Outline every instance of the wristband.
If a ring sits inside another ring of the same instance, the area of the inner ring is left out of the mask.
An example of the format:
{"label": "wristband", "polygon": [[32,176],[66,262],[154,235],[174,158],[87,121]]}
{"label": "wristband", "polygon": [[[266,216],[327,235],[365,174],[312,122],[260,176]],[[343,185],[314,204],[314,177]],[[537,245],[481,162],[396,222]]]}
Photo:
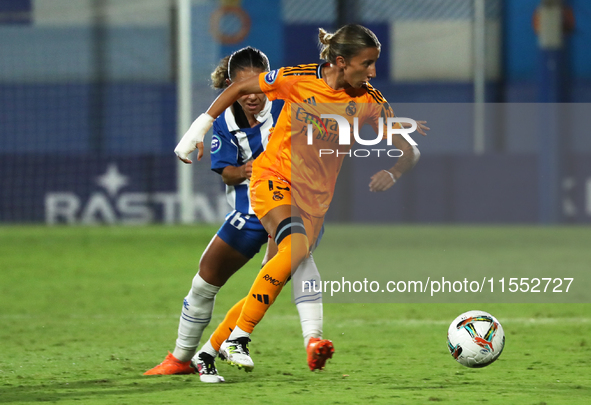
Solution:
{"label": "wristband", "polygon": [[396,183],[396,180],[393,174],[392,172],[391,174],[391,172],[387,170],[382,170],[387,173],[391,176],[391,177],[393,181],[393,183]]}

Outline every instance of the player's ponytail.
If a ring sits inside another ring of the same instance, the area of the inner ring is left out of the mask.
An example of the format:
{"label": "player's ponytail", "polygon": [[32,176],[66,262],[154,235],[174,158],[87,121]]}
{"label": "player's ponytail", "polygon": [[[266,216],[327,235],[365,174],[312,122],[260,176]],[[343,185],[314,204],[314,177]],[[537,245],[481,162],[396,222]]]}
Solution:
{"label": "player's ponytail", "polygon": [[270,66],[267,56],[261,51],[255,48],[249,46],[241,49],[222,59],[211,75],[212,83],[212,87],[216,89],[222,89],[228,86],[228,79],[232,80],[238,72],[245,69],[254,68],[260,69],[263,71],[270,71]]}
{"label": "player's ponytail", "polygon": [[334,64],[336,61],[337,56],[341,56],[347,60],[356,55],[362,50],[371,47],[381,49],[381,45],[375,34],[367,28],[360,25],[350,24],[342,27],[333,34],[329,33],[323,29],[319,27],[319,41],[321,49],[320,58]]}
{"label": "player's ponytail", "polygon": [[227,87],[226,80],[229,79],[228,70],[228,63],[231,56],[227,56],[220,60],[218,65],[215,69],[211,74],[212,86],[215,89],[222,89]]}
{"label": "player's ponytail", "polygon": [[330,45],[330,42],[334,35],[329,33],[325,30],[323,28],[319,28],[319,42],[323,45]]}

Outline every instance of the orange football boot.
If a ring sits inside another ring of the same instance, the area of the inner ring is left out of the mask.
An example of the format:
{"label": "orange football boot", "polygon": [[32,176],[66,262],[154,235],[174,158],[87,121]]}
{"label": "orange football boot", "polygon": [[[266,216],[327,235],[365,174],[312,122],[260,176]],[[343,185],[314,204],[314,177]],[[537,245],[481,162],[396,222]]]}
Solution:
{"label": "orange football boot", "polygon": [[334,351],[334,347],[332,341],[326,339],[314,338],[310,338],[307,348],[307,359],[308,365],[311,371],[317,370],[321,370],[325,367],[326,360],[332,358]]}
{"label": "orange football boot", "polygon": [[196,372],[195,368],[191,365],[191,361],[181,362],[178,360],[169,352],[167,356],[163,362],[155,367],[145,372],[144,375],[167,375],[190,374],[195,374]]}

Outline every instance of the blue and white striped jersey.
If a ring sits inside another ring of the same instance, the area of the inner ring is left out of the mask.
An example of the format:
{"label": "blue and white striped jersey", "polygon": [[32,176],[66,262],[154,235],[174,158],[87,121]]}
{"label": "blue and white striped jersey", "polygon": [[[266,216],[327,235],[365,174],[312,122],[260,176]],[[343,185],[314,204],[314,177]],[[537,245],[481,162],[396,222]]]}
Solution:
{"label": "blue and white striped jersey", "polygon": [[[251,159],[255,159],[266,148],[271,129],[275,124],[283,106],[283,101],[277,100],[272,102],[267,100],[265,106],[257,118],[260,124],[252,128],[239,128],[230,107],[214,121],[211,148],[211,169],[220,174],[226,166],[241,166]],[[242,213],[255,215],[250,203],[249,188],[251,180],[247,179],[239,185],[233,186],[226,185],[227,200],[233,209]]]}

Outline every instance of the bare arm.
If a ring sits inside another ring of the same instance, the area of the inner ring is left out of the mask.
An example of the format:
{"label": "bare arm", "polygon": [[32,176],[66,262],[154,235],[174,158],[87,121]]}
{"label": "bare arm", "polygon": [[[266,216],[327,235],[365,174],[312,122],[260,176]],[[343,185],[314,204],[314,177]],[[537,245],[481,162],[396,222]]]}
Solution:
{"label": "bare arm", "polygon": [[252,173],[252,160],[241,166],[226,166],[223,170],[221,174],[223,180],[225,184],[232,186],[237,185],[241,183],[245,180],[250,178]]}
{"label": "bare arm", "polygon": [[[420,153],[417,147],[408,143],[400,134],[394,134],[392,137],[392,142],[395,147],[402,151],[402,156],[398,158],[396,164],[389,169],[380,171],[372,176],[369,187],[372,192],[384,191],[392,187],[401,176],[415,166],[420,157]],[[418,125],[417,132],[423,135],[427,135],[425,131],[431,129],[425,125],[425,121],[417,121]]]}
{"label": "bare arm", "polygon": [[408,171],[414,167],[418,161],[420,157],[420,153],[417,147],[408,143],[401,135],[395,134],[392,138],[392,142],[394,146],[398,149],[402,151],[402,155],[397,161],[395,165],[388,170],[393,174],[396,180],[401,177],[404,173]]}
{"label": "bare arm", "polygon": [[242,96],[249,94],[258,94],[263,93],[259,84],[258,76],[254,76],[246,80],[235,83],[233,83],[222,92],[211,105],[206,113],[215,119],[220,115],[229,107]]}

